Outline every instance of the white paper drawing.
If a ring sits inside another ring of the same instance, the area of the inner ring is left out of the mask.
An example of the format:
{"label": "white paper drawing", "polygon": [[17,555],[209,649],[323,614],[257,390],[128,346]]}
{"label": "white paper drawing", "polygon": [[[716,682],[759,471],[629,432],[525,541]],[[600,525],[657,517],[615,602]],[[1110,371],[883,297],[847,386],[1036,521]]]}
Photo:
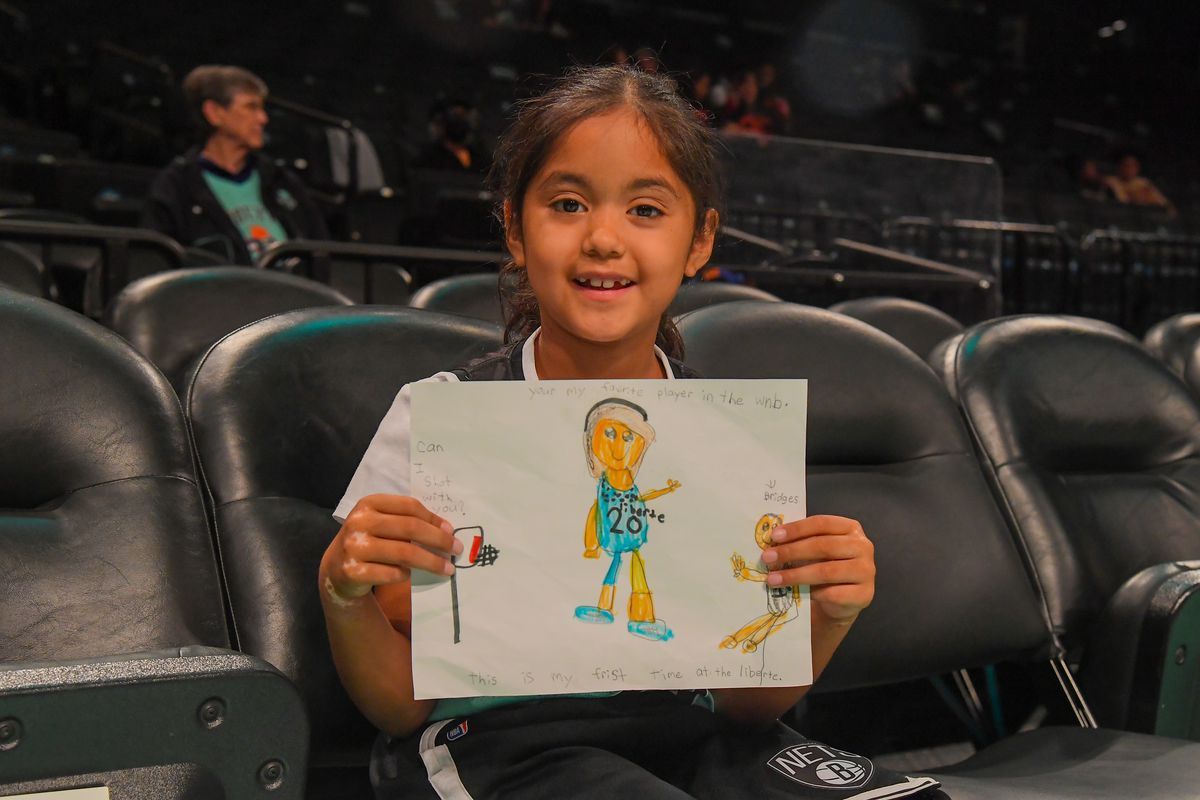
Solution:
{"label": "white paper drawing", "polygon": [[413,495],[453,524],[465,549],[452,580],[413,574],[413,671],[417,698],[808,684],[812,678],[807,588],[769,586],[761,556],[776,525],[805,516],[804,472],[807,388],[805,381],[690,380],[419,383],[413,386],[411,469]]}

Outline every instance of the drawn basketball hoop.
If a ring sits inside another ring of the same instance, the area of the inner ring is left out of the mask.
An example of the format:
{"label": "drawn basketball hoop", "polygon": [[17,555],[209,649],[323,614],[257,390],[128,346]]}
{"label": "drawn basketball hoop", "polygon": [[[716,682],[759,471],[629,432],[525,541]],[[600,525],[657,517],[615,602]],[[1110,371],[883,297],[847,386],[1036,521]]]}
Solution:
{"label": "drawn basketball hoop", "polygon": [[459,643],[461,634],[457,585],[458,571],[478,567],[486,567],[496,563],[500,550],[486,542],[484,529],[479,525],[455,529],[454,536],[463,546],[463,556],[451,556],[451,560],[456,569],[450,578],[451,590],[454,643]]}

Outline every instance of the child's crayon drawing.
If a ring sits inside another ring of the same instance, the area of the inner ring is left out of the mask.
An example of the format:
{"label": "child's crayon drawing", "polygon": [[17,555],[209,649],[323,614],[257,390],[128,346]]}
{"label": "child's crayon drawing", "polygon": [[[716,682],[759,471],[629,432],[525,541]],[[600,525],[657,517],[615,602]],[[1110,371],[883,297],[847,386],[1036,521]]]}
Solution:
{"label": "child's crayon drawing", "polygon": [[647,542],[653,515],[645,502],[678,490],[682,484],[669,478],[665,488],[641,494],[635,480],[643,459],[655,436],[646,411],[639,405],[617,398],[607,398],[595,404],[587,414],[584,427],[584,448],[589,471],[596,482],[596,499],[589,510],[584,528],[584,558],[598,559],[602,550],[612,559],[602,582],[598,604],[576,606],[575,617],[584,622],[606,624],[614,623],[614,597],[624,554],[630,555],[630,591],[627,628],[632,635],[655,641],[669,641],[675,634],[662,620],[656,618],[652,595],[647,580],[641,549]]}
{"label": "child's crayon drawing", "polygon": [[461,631],[460,608],[457,582],[459,573],[464,570],[476,567],[487,567],[495,563],[499,556],[499,550],[491,544],[486,543],[484,530],[480,525],[456,529],[453,534],[464,545],[463,556],[451,556],[451,560],[455,567],[455,571],[450,578],[453,625],[453,640],[456,645],[461,642]]}
{"label": "child's crayon drawing", "polygon": [[[786,624],[798,618],[801,600],[801,589],[797,586],[772,586],[766,583],[767,570],[748,567],[745,558],[735,551],[731,558],[735,580],[740,581],[762,582],[766,593],[767,613],[755,618],[721,641],[720,648],[727,649],[740,648],[743,653],[755,653],[768,637],[777,632]],[[763,551],[773,544],[771,532],[784,522],[782,516],[766,513],[755,523],[754,540]]]}
{"label": "child's crayon drawing", "polygon": [[809,590],[770,587],[760,555],[774,527],[806,515],[805,459],[807,385],[801,380],[686,379],[421,382],[413,385],[409,472],[415,500],[452,525],[461,548],[452,577],[413,569],[411,577],[413,686],[415,699],[801,685],[812,680]]}

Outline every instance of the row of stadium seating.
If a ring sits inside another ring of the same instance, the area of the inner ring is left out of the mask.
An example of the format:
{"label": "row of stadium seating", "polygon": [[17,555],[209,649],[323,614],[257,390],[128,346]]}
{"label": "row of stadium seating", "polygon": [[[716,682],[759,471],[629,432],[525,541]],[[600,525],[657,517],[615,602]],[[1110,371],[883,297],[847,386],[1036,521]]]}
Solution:
{"label": "row of stadium seating", "polygon": [[[717,261],[786,299],[822,306],[865,294],[898,293],[938,306],[966,323],[1003,313],[1069,313],[1106,320],[1139,335],[1166,317],[1193,309],[1200,299],[1200,238],[1096,231],[1077,243],[1050,227],[961,220],[942,222],[919,218],[901,218],[888,223],[884,242],[894,254],[889,262],[864,263],[853,230],[832,227],[826,251],[789,259],[726,236],[718,248]],[[107,302],[131,279],[180,266],[218,265],[222,259],[208,252],[184,248],[150,231],[86,224],[84,220],[58,211],[0,211],[0,283],[56,300],[99,318]],[[503,260],[501,252],[318,242],[289,242],[269,253],[263,265],[316,277],[359,302],[406,303],[412,288],[466,267],[476,271]],[[921,275],[922,266],[903,263],[904,254],[934,260],[951,274]],[[945,283],[935,291],[924,289],[934,280]],[[1003,288],[1002,305],[995,285]]]}
{"label": "row of stadium seating", "polygon": [[[103,321],[155,364],[182,395],[190,367],[211,344],[241,326],[277,313],[309,307],[351,305],[351,299],[324,284],[287,273],[231,267],[211,267],[166,272],[139,279],[122,291],[110,306]],[[935,347],[963,330],[962,324],[935,308],[900,297],[866,297],[833,304],[829,309],[865,322],[893,337],[921,358],[930,357]],[[435,280],[414,293],[407,305],[503,325],[506,317],[496,272],[463,274]],[[1200,313],[1175,315],[1153,327],[1144,338],[1147,349],[1166,363],[1200,395],[1200,355],[1195,354],[1200,336]],[[686,282],[667,311],[676,319],[694,310],[719,303],[744,300],[779,301],[777,297],[754,287],[716,282]]]}
{"label": "row of stadium seating", "polygon": [[[285,796],[324,797],[366,797],[366,754],[373,733],[342,691],[328,653],[315,579],[321,553],[337,528],[331,512],[398,387],[499,345],[496,325],[421,309],[333,305],[278,314],[242,327],[211,347],[191,372],[181,404],[162,374],[123,340],[87,318],[40,299],[0,289],[0,357],[7,380],[0,387],[0,556],[5,564],[0,641],[8,679],[0,684],[0,787],[33,790],[116,781],[162,781],[157,769],[192,764],[192,782],[249,780],[225,796],[248,797],[274,781]],[[936,771],[953,797],[1191,797],[1200,774],[1198,695],[1200,623],[1200,527],[1200,403],[1171,371],[1126,334],[1102,322],[1058,317],[1019,317],[983,322],[935,350],[937,371],[892,338],[846,315],[782,302],[749,300],[702,307],[679,320],[690,362],[709,377],[809,379],[808,511],[858,517],[876,544],[878,596],[842,646],[817,691],[837,692],[1005,662],[1051,664],[1081,726],[1049,726],[1007,738],[958,766]],[[60,756],[72,741],[70,692],[58,692],[65,706],[41,702],[48,693],[117,672],[102,666],[61,668],[64,663],[167,649],[173,654],[140,661],[117,682],[137,714],[106,716],[104,741],[87,760]],[[226,727],[258,743],[242,752],[227,738],[207,749],[201,744],[213,720],[241,712],[237,677],[274,679],[264,718]],[[151,699],[173,664],[203,686],[168,703]],[[153,725],[155,713],[181,738],[136,736],[125,727]],[[229,682],[195,658],[265,660],[288,680],[256,661],[220,662]],[[238,756],[240,766],[226,776],[209,762]],[[13,730],[19,744],[1,748]]]}

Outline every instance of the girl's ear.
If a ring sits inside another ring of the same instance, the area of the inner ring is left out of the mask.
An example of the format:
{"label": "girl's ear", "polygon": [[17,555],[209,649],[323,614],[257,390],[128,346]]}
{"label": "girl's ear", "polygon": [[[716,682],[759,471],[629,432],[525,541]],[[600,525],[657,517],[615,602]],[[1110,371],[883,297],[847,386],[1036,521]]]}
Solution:
{"label": "girl's ear", "polygon": [[510,200],[505,200],[503,204],[503,213],[506,244],[515,264],[519,267],[525,267],[524,248],[520,230],[520,223],[516,218],[512,204]]}
{"label": "girl's ear", "polygon": [[685,267],[685,273],[687,277],[693,277],[711,258],[719,225],[719,214],[715,209],[710,208],[705,211],[704,223],[694,237]]}

